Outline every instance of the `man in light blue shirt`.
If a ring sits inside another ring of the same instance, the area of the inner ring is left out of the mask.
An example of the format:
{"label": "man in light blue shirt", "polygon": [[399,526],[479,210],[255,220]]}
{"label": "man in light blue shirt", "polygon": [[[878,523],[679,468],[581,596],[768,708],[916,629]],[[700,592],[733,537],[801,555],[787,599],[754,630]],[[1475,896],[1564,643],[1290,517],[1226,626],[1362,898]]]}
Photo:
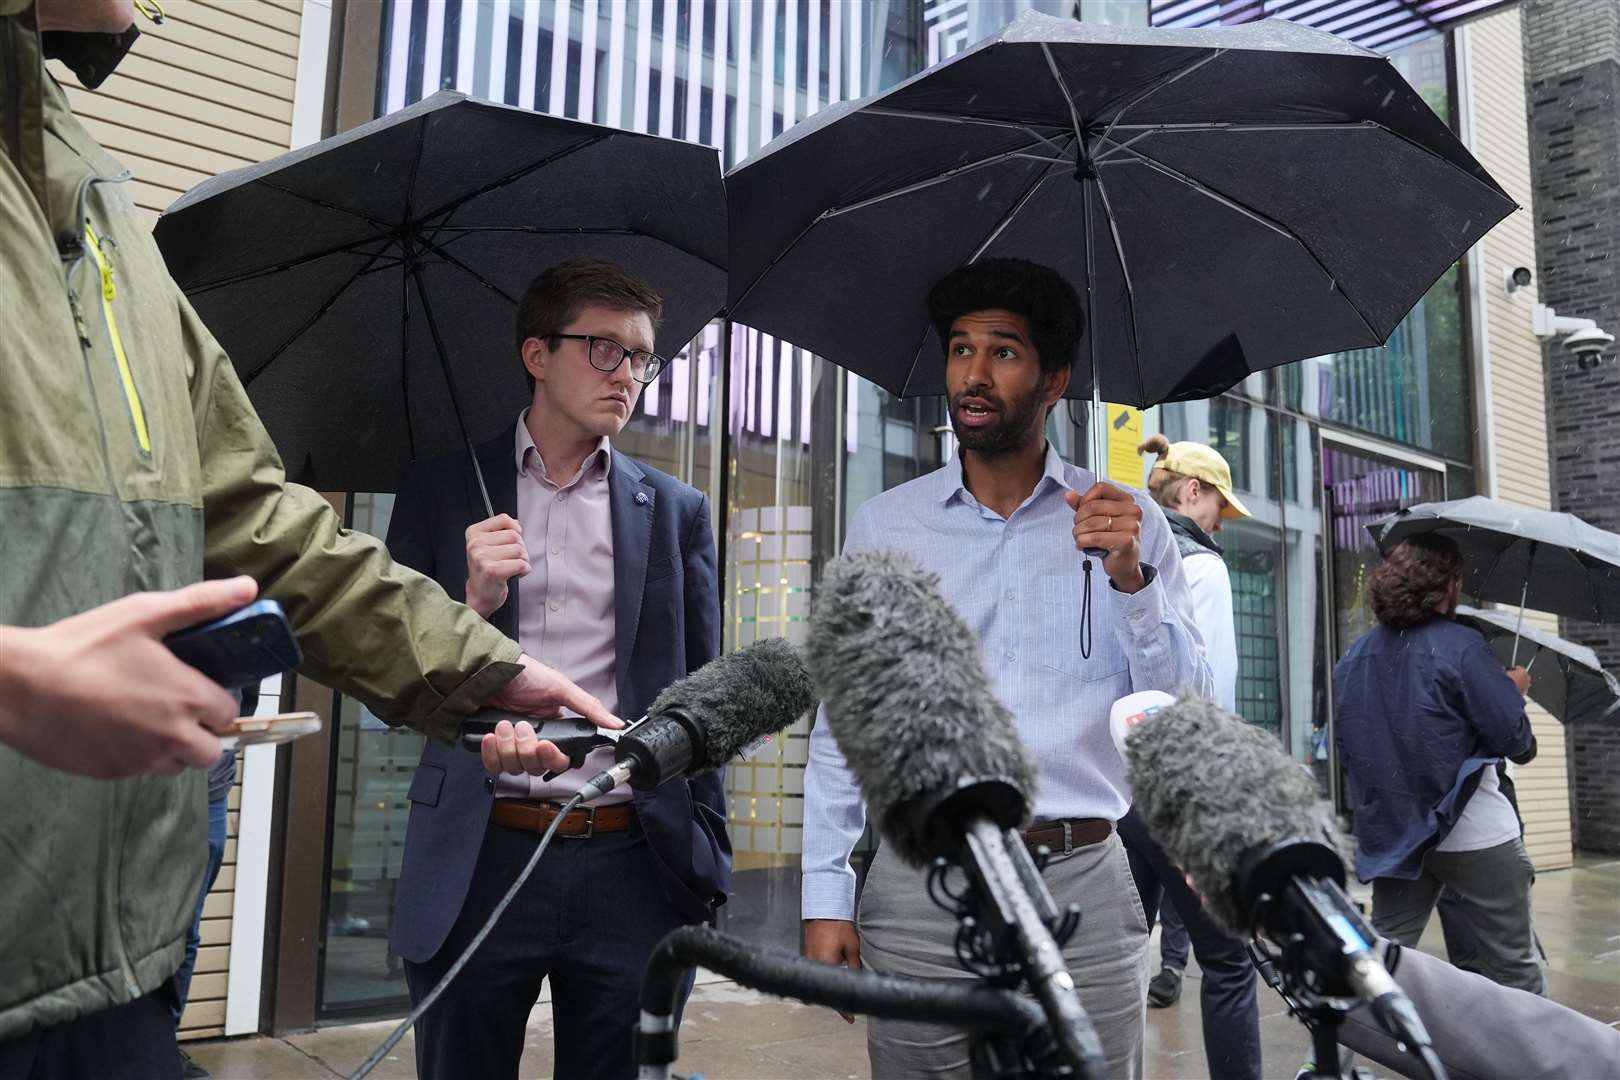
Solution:
{"label": "man in light blue shirt", "polygon": [[[1076,291],[1054,271],[1022,260],[993,258],[963,268],[942,279],[929,296],[930,313],[946,349],[946,385],[960,453],[940,469],[869,500],[850,524],[845,551],[898,550],[939,576],[943,594],[977,635],[994,690],[1014,714],[1023,740],[1041,769],[1034,824],[1025,839],[1055,850],[1044,876],[1058,901],[1080,903],[1083,921],[1064,953],[1106,1050],[1110,1078],[1141,1077],[1148,928],[1114,824],[1131,804],[1125,769],[1109,735],[1109,708],[1116,699],[1143,689],[1210,694],[1213,686],[1173,536],[1160,509],[1146,495],[1099,483],[1092,472],[1063,462],[1044,438],[1047,414],[1065,392],[1084,321]],[[863,829],[866,810],[821,714],[811,734],[805,789],[802,907],[806,955],[824,962],[924,977],[969,978],[954,957],[955,918],[929,900],[923,877],[881,849],[873,861],[856,919],[856,879],[848,858]],[[871,1019],[868,1038],[873,1077],[970,1075],[966,1036],[941,1025]],[[1087,548],[1107,551],[1101,561],[1082,554]]]}

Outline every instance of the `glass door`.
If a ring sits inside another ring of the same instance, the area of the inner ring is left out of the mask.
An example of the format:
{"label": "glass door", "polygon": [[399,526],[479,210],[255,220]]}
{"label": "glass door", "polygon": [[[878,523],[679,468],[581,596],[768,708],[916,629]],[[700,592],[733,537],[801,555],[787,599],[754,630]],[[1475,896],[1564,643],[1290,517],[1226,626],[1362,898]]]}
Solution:
{"label": "glass door", "polygon": [[1343,810],[1343,788],[1333,736],[1331,668],[1357,638],[1372,626],[1373,619],[1366,600],[1366,580],[1381,556],[1366,526],[1405,506],[1446,499],[1445,465],[1361,442],[1341,441],[1323,431],[1321,455],[1322,527],[1327,538],[1322,597],[1327,606],[1318,612],[1327,647],[1326,670],[1321,673],[1325,693],[1317,696],[1318,709],[1313,726],[1313,753],[1309,756],[1323,793]]}

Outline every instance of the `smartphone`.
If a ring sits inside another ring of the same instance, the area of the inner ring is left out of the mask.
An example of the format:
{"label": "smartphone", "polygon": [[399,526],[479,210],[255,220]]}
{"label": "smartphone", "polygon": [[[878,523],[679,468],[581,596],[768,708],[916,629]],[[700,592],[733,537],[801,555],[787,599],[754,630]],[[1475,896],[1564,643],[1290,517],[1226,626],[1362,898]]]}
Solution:
{"label": "smartphone", "polygon": [[227,729],[218,733],[224,750],[232,750],[250,745],[283,743],[321,730],[322,722],[314,712],[294,712],[268,716],[239,718]]}
{"label": "smartphone", "polygon": [[261,599],[221,618],[176,631],[163,639],[177,658],[197,669],[227,689],[236,689],[297,667],[301,661],[301,652],[281,607],[275,600]]}

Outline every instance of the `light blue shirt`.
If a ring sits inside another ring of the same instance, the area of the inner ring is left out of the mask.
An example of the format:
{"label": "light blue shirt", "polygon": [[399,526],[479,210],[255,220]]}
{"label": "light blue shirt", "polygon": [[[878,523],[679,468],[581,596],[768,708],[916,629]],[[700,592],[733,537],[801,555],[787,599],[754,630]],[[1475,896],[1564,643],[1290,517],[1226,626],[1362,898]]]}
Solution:
{"label": "light blue shirt", "polygon": [[[1035,819],[1090,817],[1118,820],[1132,802],[1124,767],[1109,732],[1109,709],[1116,699],[1143,689],[1211,694],[1214,682],[1192,619],[1192,603],[1174,538],[1160,508],[1143,492],[1129,491],[1143,509],[1141,560],[1157,572],[1147,587],[1132,595],[1117,591],[1094,559],[1091,585],[1094,634],[1089,660],[1081,655],[1084,556],[1073,545],[1074,511],[1064,502],[1065,491],[1085,492],[1095,481],[1094,473],[1065,462],[1048,445],[1044,473],[1030,497],[1005,519],[979,503],[964,486],[960,461],[954,457],[939,470],[876,496],[858,509],[848,531],[845,553],[893,549],[940,577],[942,594],[976,635],[993,689],[1014,715],[1021,737],[1040,769]],[[822,708],[810,736],[804,798],[802,909],[803,918],[854,919],[856,878],[848,859],[864,828],[865,810],[857,785],[833,739]]]}

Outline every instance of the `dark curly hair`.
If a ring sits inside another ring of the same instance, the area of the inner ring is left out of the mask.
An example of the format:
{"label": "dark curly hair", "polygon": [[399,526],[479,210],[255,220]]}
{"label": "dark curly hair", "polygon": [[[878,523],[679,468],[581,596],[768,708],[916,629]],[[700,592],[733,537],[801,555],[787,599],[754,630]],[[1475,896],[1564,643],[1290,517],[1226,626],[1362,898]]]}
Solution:
{"label": "dark curly hair", "polygon": [[948,355],[951,325],[961,315],[1001,308],[1027,318],[1034,344],[1044,375],[1069,368],[1085,329],[1085,317],[1075,288],[1054,269],[1026,260],[1014,258],[990,258],[960,267],[935,284],[928,297],[929,317]]}
{"label": "dark curly hair", "polygon": [[1406,629],[1420,625],[1434,617],[1453,586],[1461,578],[1462,558],[1458,545],[1448,537],[1434,533],[1423,533],[1411,537],[1395,546],[1371,574],[1368,585],[1368,600],[1378,622],[1395,629]]}

